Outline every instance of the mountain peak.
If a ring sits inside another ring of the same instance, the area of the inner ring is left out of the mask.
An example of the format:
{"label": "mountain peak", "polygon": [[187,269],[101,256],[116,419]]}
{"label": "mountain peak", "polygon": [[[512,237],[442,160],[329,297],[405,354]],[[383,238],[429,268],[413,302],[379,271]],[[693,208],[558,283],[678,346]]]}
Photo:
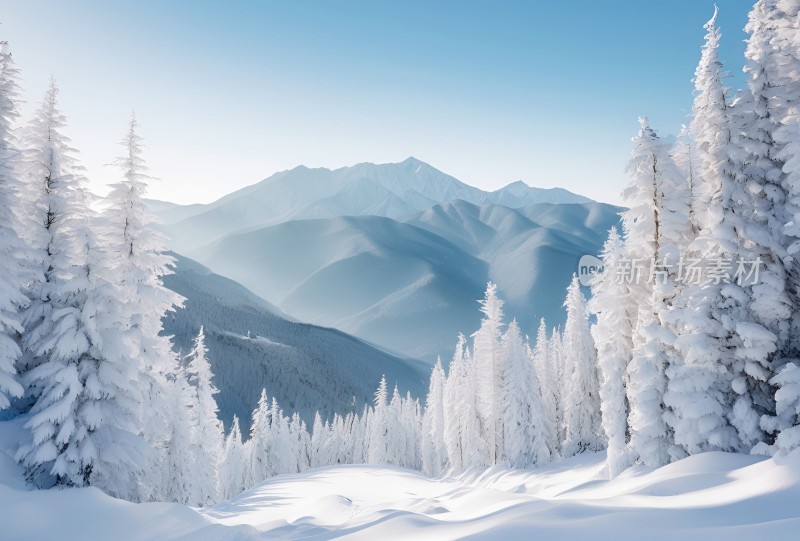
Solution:
{"label": "mountain peak", "polygon": [[411,170],[416,173],[423,169],[435,169],[427,163],[412,156],[410,156],[398,164],[402,166],[406,169]]}
{"label": "mountain peak", "polygon": [[532,188],[522,180],[517,180],[510,183],[501,189],[505,190],[517,192],[523,192]]}

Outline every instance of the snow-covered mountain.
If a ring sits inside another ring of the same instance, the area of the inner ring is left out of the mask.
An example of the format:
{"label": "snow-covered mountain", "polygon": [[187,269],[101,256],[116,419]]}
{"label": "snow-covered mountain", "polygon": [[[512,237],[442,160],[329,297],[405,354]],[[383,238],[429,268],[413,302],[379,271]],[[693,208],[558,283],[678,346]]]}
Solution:
{"label": "snow-covered mountain", "polygon": [[519,181],[491,193],[468,185],[413,157],[399,163],[383,164],[363,163],[334,170],[322,168],[310,169],[303,166],[277,173],[258,183],[232,193],[208,205],[177,206],[156,202],[151,207],[166,224],[176,250],[191,256],[198,246],[231,233],[298,219],[370,215],[397,218],[423,210],[436,204],[462,200],[476,204],[494,203],[516,208],[538,203],[587,203],[589,199],[558,188],[550,189],[533,188]]}
{"label": "snow-covered mountain", "polygon": [[217,275],[192,260],[177,255],[176,273],[165,278],[166,286],[187,298],[185,306],[165,319],[165,332],[174,336],[175,345],[187,352],[200,326],[204,326],[214,381],[220,391],[216,398],[220,408],[220,416],[228,427],[234,414],[239,416],[244,431],[248,430],[251,415],[263,387],[287,410],[299,412],[310,425],[318,408],[324,417],[353,410],[361,411],[364,403],[371,400],[377,384],[384,373],[389,382],[417,397],[423,396],[429,370],[419,362],[394,356],[340,331],[292,321],[274,307],[237,283]]}
{"label": "snow-covered mountain", "polygon": [[232,278],[301,321],[336,328],[400,354],[433,362],[438,354],[448,360],[458,333],[475,331],[480,318],[475,300],[481,298],[487,281],[495,281],[511,315],[518,318],[524,332],[532,333],[541,316],[553,326],[560,324],[564,317],[561,305],[566,287],[581,255],[598,253],[609,227],[618,221],[619,208],[592,201],[562,189],[537,189],[518,181],[492,193],[470,186],[413,157],[402,162],[390,164],[363,163],[339,169],[297,167],[230,194],[211,204],[183,206],[151,201],[151,210],[160,216],[171,249],[198,260],[220,274]]}
{"label": "snow-covered mountain", "polygon": [[238,281],[298,319],[334,327],[402,354],[432,362],[439,355],[449,360],[458,332],[471,332],[477,329],[480,316],[475,300],[481,298],[487,281],[496,281],[509,315],[517,318],[524,332],[532,333],[540,317],[546,317],[551,326],[560,324],[564,316],[561,306],[565,290],[582,254],[598,252],[609,227],[618,221],[619,208],[598,203],[574,204],[538,204],[516,209],[494,204],[475,205],[458,199],[415,214],[402,220],[373,216],[354,216],[291,221],[228,235],[197,250],[197,257],[217,272]]}

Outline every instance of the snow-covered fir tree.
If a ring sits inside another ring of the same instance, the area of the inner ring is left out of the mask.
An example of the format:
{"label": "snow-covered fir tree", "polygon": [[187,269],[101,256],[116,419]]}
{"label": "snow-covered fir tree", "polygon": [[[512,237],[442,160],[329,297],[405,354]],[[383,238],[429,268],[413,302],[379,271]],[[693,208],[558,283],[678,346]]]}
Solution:
{"label": "snow-covered fir tree", "polygon": [[467,346],[465,337],[460,334],[454,357],[451,363],[445,389],[445,444],[447,449],[449,466],[459,470],[490,464],[489,443],[485,438],[482,428],[480,412],[478,406],[478,387],[474,372],[474,363],[472,355]]}
{"label": "snow-covered fir tree", "polygon": [[193,389],[196,396],[196,416],[195,435],[198,445],[195,461],[196,474],[203,485],[201,489],[202,498],[201,503],[205,504],[215,502],[218,498],[218,490],[219,481],[217,477],[218,464],[222,454],[224,435],[222,424],[218,418],[218,407],[214,397],[218,392],[211,380],[212,374],[207,355],[204,330],[201,326],[198,333],[192,350],[187,358],[186,376]]}
{"label": "snow-covered fir tree", "polygon": [[601,255],[605,270],[594,277],[591,285],[592,297],[588,304],[588,310],[596,316],[596,322],[590,329],[596,346],[600,381],[599,391],[601,400],[602,425],[608,442],[607,455],[609,474],[613,477],[629,466],[631,462],[628,449],[628,402],[626,394],[627,366],[632,356],[632,344],[633,327],[638,308],[632,298],[629,284],[618,276],[617,271],[628,263],[624,241],[619,235],[616,228],[612,227]]}
{"label": "snow-covered fir tree", "polygon": [[197,394],[188,381],[186,371],[176,357],[173,368],[167,375],[170,391],[165,398],[171,412],[165,439],[161,442],[163,455],[161,460],[160,485],[153,488],[155,499],[179,502],[187,505],[198,506],[207,503],[207,489],[204,485],[209,473],[202,470],[202,465],[197,463],[202,451],[202,443],[198,436],[198,407]]}
{"label": "snow-covered fir tree", "polygon": [[381,380],[375,395],[374,407],[369,419],[369,440],[368,461],[372,464],[391,464],[392,455],[390,429],[396,428],[390,424],[391,420],[391,411],[389,405],[387,383],[384,375]]}
{"label": "snow-covered fir tree", "polygon": [[250,436],[247,442],[247,486],[252,486],[272,476],[272,465],[268,462],[271,454],[272,438],[272,424],[270,403],[266,392],[263,388],[258,403],[252,414]]}
{"label": "snow-covered fir tree", "polygon": [[444,390],[446,378],[441,363],[438,358],[431,373],[428,392],[425,404],[425,411],[422,419],[421,446],[422,469],[427,475],[434,476],[442,472],[447,461],[447,455],[444,437]]}
{"label": "snow-covered fir tree", "polygon": [[565,433],[563,451],[565,458],[586,451],[599,451],[605,447],[605,438],[602,430],[600,410],[599,384],[595,349],[590,330],[587,309],[577,276],[573,276],[564,305],[567,311],[567,319],[563,334],[562,354],[569,360],[565,374],[565,399],[564,403]]}
{"label": "snow-covered fir tree", "polygon": [[127,392],[132,384],[126,364],[115,362],[116,344],[104,337],[111,307],[116,305],[115,290],[102,278],[110,260],[99,252],[97,242],[89,228],[90,215],[84,178],[67,139],[62,132],[67,120],[59,110],[56,83],[52,83],[28,130],[25,144],[29,152],[26,163],[27,198],[35,224],[29,234],[42,273],[30,286],[32,302],[26,312],[23,340],[26,356],[22,364],[30,403],[29,416],[24,426],[30,431],[30,438],[17,450],[16,457],[26,468],[29,480],[38,486],[62,485],[73,486],[95,485],[112,495],[132,499],[138,496],[137,484],[143,470],[144,444],[138,437],[137,423],[129,414],[136,397]]}
{"label": "snow-covered fir tree", "polygon": [[27,306],[28,300],[24,293],[26,278],[24,255],[28,249],[22,238],[23,218],[20,213],[23,202],[22,195],[22,183],[19,176],[21,156],[19,145],[13,126],[18,117],[17,102],[19,98],[18,73],[6,42],[0,42],[0,410],[10,407],[11,399],[22,397],[24,390],[17,377],[16,364],[22,353],[16,340],[23,330],[21,323],[21,310]]}
{"label": "snow-covered fir tree", "polygon": [[[800,3],[792,1],[758,0],[752,9],[746,31],[750,34],[746,51],[748,80],[752,105],[749,121],[738,127],[743,131],[743,146],[749,153],[745,170],[755,199],[754,210],[762,235],[756,238],[756,253],[764,259],[764,267],[758,282],[752,288],[750,308],[755,322],[769,330],[776,338],[775,351],[765,364],[762,351],[749,347],[755,351],[746,367],[754,369],[757,377],[748,378],[745,390],[755,389],[754,407],[746,408],[747,413],[759,412],[759,399],[775,389],[775,412],[763,412],[758,428],[766,430],[770,438],[757,444],[753,452],[764,453],[792,449],[785,444],[797,439],[778,435],[784,430],[793,431],[798,418],[788,414],[791,390],[800,351],[797,340],[800,275],[797,263],[800,234],[799,220],[800,168],[800,115],[797,110],[800,99],[800,79],[797,75],[800,64],[800,41],[798,37],[797,20]],[[769,381],[773,388],[766,388],[762,383],[764,375],[780,373]],[[750,393],[741,393],[742,400],[747,398]]]}
{"label": "snow-covered fir tree", "polygon": [[503,453],[503,433],[501,409],[501,392],[503,384],[503,361],[500,344],[503,321],[503,302],[498,298],[496,285],[489,281],[484,298],[481,302],[481,311],[484,316],[479,329],[473,336],[473,345],[472,376],[477,380],[477,407],[480,415],[484,437],[488,444],[488,464],[496,464],[504,460]]}
{"label": "snow-covered fir tree", "polygon": [[544,418],[544,435],[553,455],[553,459],[557,458],[560,448],[560,442],[558,438],[558,427],[562,420],[559,387],[559,378],[551,345],[547,335],[546,321],[542,318],[538,329],[535,347],[529,350],[529,356],[538,380],[541,395]]}
{"label": "snow-covered fir tree", "polygon": [[225,440],[225,445],[219,470],[220,490],[220,495],[222,499],[229,499],[238,494],[247,488],[248,478],[247,472],[248,468],[247,457],[244,444],[242,438],[238,417],[234,416],[231,429]]}
{"label": "snow-covered fir tree", "polygon": [[680,269],[680,259],[691,232],[689,221],[689,184],[675,166],[666,147],[644,117],[640,119],[640,129],[634,140],[634,148],[627,170],[631,182],[622,195],[628,209],[621,214],[625,233],[625,267],[619,265],[610,279],[621,281],[627,290],[626,298],[633,306],[623,306],[629,317],[629,330],[631,334],[630,357],[626,370],[631,435],[630,448],[634,456],[649,466],[658,466],[667,463],[671,439],[665,420],[666,371],[679,361],[670,314],[680,291],[676,269]]}
{"label": "snow-covered fir tree", "polygon": [[673,459],[709,449],[732,450],[738,448],[738,438],[727,417],[732,402],[733,348],[736,344],[735,322],[743,319],[743,298],[741,289],[735,282],[727,283],[722,278],[739,252],[738,236],[742,233],[741,221],[732,208],[735,185],[735,166],[731,159],[731,128],[726,89],[722,81],[723,68],[718,56],[720,34],[716,24],[716,13],[706,25],[707,34],[700,61],[695,73],[695,96],[691,129],[697,145],[698,173],[702,188],[695,191],[700,207],[707,210],[698,216],[699,232],[687,249],[689,260],[705,261],[708,269],[719,271],[717,275],[707,273],[700,278],[686,278],[685,286],[681,292],[681,305],[672,320],[680,362],[674,362],[667,368],[668,388],[667,401],[671,411],[668,420],[674,436],[674,445],[670,450]]}
{"label": "snow-covered fir tree", "polygon": [[[125,153],[115,161],[122,175],[122,180],[112,185],[103,214],[103,242],[112,263],[109,268],[108,279],[114,286],[117,303],[115,332],[117,343],[124,346],[119,357],[129,360],[130,368],[135,374],[130,392],[138,396],[138,417],[141,434],[160,455],[152,459],[158,461],[163,459],[168,434],[172,431],[169,406],[170,382],[166,377],[176,362],[169,338],[162,335],[162,318],[170,311],[182,304],[183,298],[163,286],[162,277],[170,273],[173,259],[166,254],[161,235],[153,229],[154,218],[147,211],[144,198],[150,178],[143,156],[143,142],[137,131],[139,125],[132,114],[126,135],[120,143]],[[141,499],[153,499],[148,491],[157,481],[143,477],[141,481]]]}
{"label": "snow-covered fir tree", "polygon": [[548,416],[545,409],[538,379],[526,349],[518,324],[513,319],[502,338],[501,345],[502,367],[504,371],[499,397],[503,431],[503,460],[513,467],[521,468],[549,462],[555,453],[548,438],[550,432]]}

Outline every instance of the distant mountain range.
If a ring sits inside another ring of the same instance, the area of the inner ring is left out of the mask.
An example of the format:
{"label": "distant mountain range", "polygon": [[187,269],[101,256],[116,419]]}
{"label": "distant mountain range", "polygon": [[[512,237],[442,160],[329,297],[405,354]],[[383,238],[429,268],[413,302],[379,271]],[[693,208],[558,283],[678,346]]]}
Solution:
{"label": "distant mountain range", "polygon": [[299,412],[308,423],[312,423],[315,411],[319,410],[324,418],[353,410],[360,411],[366,402],[371,402],[381,376],[385,374],[390,385],[397,384],[402,392],[409,391],[416,397],[424,396],[430,369],[419,362],[395,356],[340,331],[296,322],[281,314],[279,310],[233,281],[217,275],[195,261],[178,256],[175,274],[165,277],[165,285],[187,298],[185,306],[165,318],[165,334],[174,335],[175,346],[187,353],[201,325],[205,328],[207,346],[215,384],[220,390],[217,400],[222,420],[228,428],[235,413],[240,417],[243,430],[249,430],[251,410],[255,409],[262,387],[288,412]]}
{"label": "distant mountain range", "polygon": [[236,191],[210,204],[182,206],[159,202],[154,208],[168,228],[173,243],[179,252],[189,255],[200,246],[230,233],[294,220],[343,216],[364,216],[368,215],[399,218],[424,210],[434,205],[459,200],[479,205],[490,203],[516,208],[538,203],[589,203],[589,199],[560,188],[545,189],[529,187],[520,180],[491,193],[468,185],[413,157],[399,163],[389,164],[364,163],[333,170],[322,168],[310,169],[304,166],[277,173],[258,183]]}
{"label": "distant mountain range", "polygon": [[541,190],[517,182],[491,193],[469,186],[412,157],[398,164],[362,164],[337,170],[296,168],[231,194],[209,205],[180,206],[154,202],[151,207],[161,218],[172,249],[201,261],[218,273],[234,279],[299,320],[334,327],[399,354],[432,363],[438,354],[449,360],[458,332],[470,333],[477,329],[480,317],[477,303],[489,279],[497,283],[509,317],[516,317],[524,330],[532,334],[541,316],[554,326],[563,322],[562,302],[565,289],[581,255],[598,252],[611,225],[618,223],[620,208],[592,201],[561,189]]}

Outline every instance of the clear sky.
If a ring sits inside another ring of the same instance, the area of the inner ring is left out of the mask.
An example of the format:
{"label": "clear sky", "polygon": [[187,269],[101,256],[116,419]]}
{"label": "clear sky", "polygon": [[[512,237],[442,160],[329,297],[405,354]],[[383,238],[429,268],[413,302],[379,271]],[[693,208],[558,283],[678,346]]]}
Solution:
{"label": "clear sky", "polygon": [[[115,170],[105,165],[114,160],[131,109],[135,109],[148,145],[147,158],[154,176],[162,179],[151,188],[152,197],[184,203],[209,201],[295,165],[337,167],[362,162],[395,162],[412,155],[464,181],[489,190],[519,179],[540,187],[561,186],[602,201],[617,202],[625,180],[623,172],[639,115],[648,115],[661,134],[676,134],[691,107],[691,80],[713,4],[712,0],[574,0],[570,1],[302,0],[263,1],[157,0],[0,0],[0,39],[8,40],[23,76],[27,114],[44,93],[51,73],[61,86],[62,106],[71,122],[67,132],[80,152],[96,190],[115,179]],[[753,0],[718,0],[724,42],[721,52],[734,86],[742,86],[744,25]]]}

